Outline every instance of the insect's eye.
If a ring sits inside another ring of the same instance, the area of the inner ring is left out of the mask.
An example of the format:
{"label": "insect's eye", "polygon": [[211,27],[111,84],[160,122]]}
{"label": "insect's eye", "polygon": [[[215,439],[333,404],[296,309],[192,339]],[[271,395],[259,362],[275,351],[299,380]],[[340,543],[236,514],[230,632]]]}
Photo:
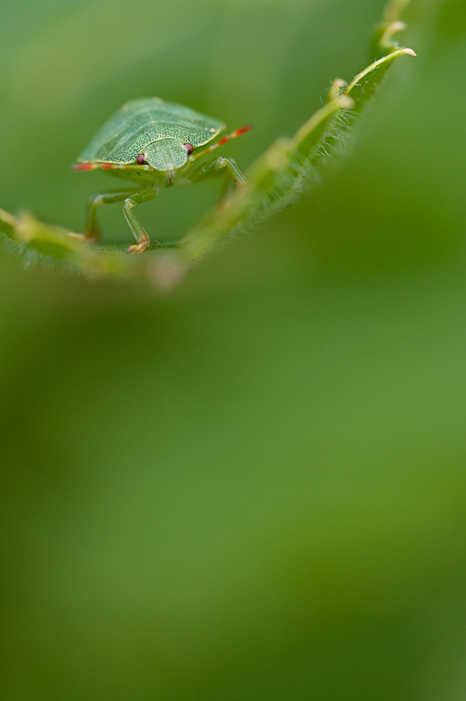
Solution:
{"label": "insect's eye", "polygon": [[194,148],[192,144],[188,143],[184,143],[183,145],[186,149],[189,156],[194,150]]}
{"label": "insect's eye", "polygon": [[137,164],[139,165],[143,165],[145,162],[145,154],[139,154],[137,158]]}

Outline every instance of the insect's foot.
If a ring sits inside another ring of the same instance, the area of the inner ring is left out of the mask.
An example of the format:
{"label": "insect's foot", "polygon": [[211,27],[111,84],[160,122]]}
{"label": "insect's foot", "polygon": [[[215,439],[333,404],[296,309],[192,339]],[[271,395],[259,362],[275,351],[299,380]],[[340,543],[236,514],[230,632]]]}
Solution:
{"label": "insect's foot", "polygon": [[149,243],[147,242],[140,242],[142,243],[132,245],[130,246],[126,249],[126,253],[131,254],[136,252],[140,253],[142,252],[148,247]]}

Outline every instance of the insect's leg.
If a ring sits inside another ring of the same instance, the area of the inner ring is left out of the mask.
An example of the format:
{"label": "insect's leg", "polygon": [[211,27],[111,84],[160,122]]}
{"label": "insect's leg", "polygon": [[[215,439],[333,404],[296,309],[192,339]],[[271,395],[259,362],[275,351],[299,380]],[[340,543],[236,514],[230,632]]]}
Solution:
{"label": "insect's leg", "polygon": [[[208,179],[228,174],[235,183],[242,189],[247,186],[246,178],[233,159],[220,157],[216,159],[209,161],[194,168],[187,176],[191,183],[196,183]],[[229,185],[228,180],[226,185]]]}
{"label": "insect's leg", "polygon": [[98,240],[100,233],[96,217],[97,207],[104,204],[110,204],[122,201],[131,196],[135,191],[134,189],[132,190],[118,191],[92,195],[88,198],[87,205],[87,224],[84,234],[69,234],[74,238],[84,239],[92,242]]}
{"label": "insect's leg", "polygon": [[149,236],[131,209],[156,197],[159,190],[155,189],[146,190],[135,193],[126,198],[123,208],[124,215],[131,230],[136,239],[137,243],[132,245],[127,248],[127,253],[140,252],[144,251],[150,244]]}
{"label": "insect's leg", "polygon": [[89,197],[87,203],[87,223],[85,233],[84,235],[86,239],[97,240],[100,236],[100,231],[97,222],[97,209],[100,205],[107,204],[111,204],[122,201],[133,193],[134,189],[130,191],[124,191],[101,194],[94,194]]}

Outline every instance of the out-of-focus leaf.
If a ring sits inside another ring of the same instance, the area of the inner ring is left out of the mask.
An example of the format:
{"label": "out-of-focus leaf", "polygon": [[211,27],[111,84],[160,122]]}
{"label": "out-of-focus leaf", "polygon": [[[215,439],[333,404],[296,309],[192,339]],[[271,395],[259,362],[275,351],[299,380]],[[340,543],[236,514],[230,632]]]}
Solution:
{"label": "out-of-focus leaf", "polygon": [[249,186],[245,191],[237,191],[223,212],[214,208],[183,241],[183,252],[188,252],[188,259],[194,259],[215,243],[218,239],[239,227],[243,227],[271,215],[291,203],[303,189],[319,182],[324,176],[325,168],[336,154],[341,155],[357,116],[363,111],[377,90],[386,73],[395,60],[404,55],[416,56],[412,49],[399,47],[391,41],[392,34],[405,27],[401,23],[395,22],[386,26],[379,40],[378,52],[383,55],[356,76],[346,89],[344,81],[336,79],[330,90],[327,104],[311,117],[291,140],[280,139],[252,164],[246,173]]}

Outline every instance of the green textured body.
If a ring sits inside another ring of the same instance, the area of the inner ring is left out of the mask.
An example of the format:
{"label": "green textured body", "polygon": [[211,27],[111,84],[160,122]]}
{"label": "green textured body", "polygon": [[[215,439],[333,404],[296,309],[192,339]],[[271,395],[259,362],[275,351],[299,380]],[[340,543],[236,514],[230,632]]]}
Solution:
{"label": "green textured body", "polygon": [[[80,163],[103,163],[127,165],[136,163],[139,154],[144,154],[146,163],[155,170],[161,172],[175,172],[187,163],[188,153],[183,144],[188,143],[197,148],[210,142],[225,128],[222,122],[212,117],[200,113],[181,104],[166,102],[158,97],[134,99],[128,102],[104,124],[78,158]],[[123,177],[131,177],[131,171],[126,171]],[[119,171],[108,171],[116,175]]]}

